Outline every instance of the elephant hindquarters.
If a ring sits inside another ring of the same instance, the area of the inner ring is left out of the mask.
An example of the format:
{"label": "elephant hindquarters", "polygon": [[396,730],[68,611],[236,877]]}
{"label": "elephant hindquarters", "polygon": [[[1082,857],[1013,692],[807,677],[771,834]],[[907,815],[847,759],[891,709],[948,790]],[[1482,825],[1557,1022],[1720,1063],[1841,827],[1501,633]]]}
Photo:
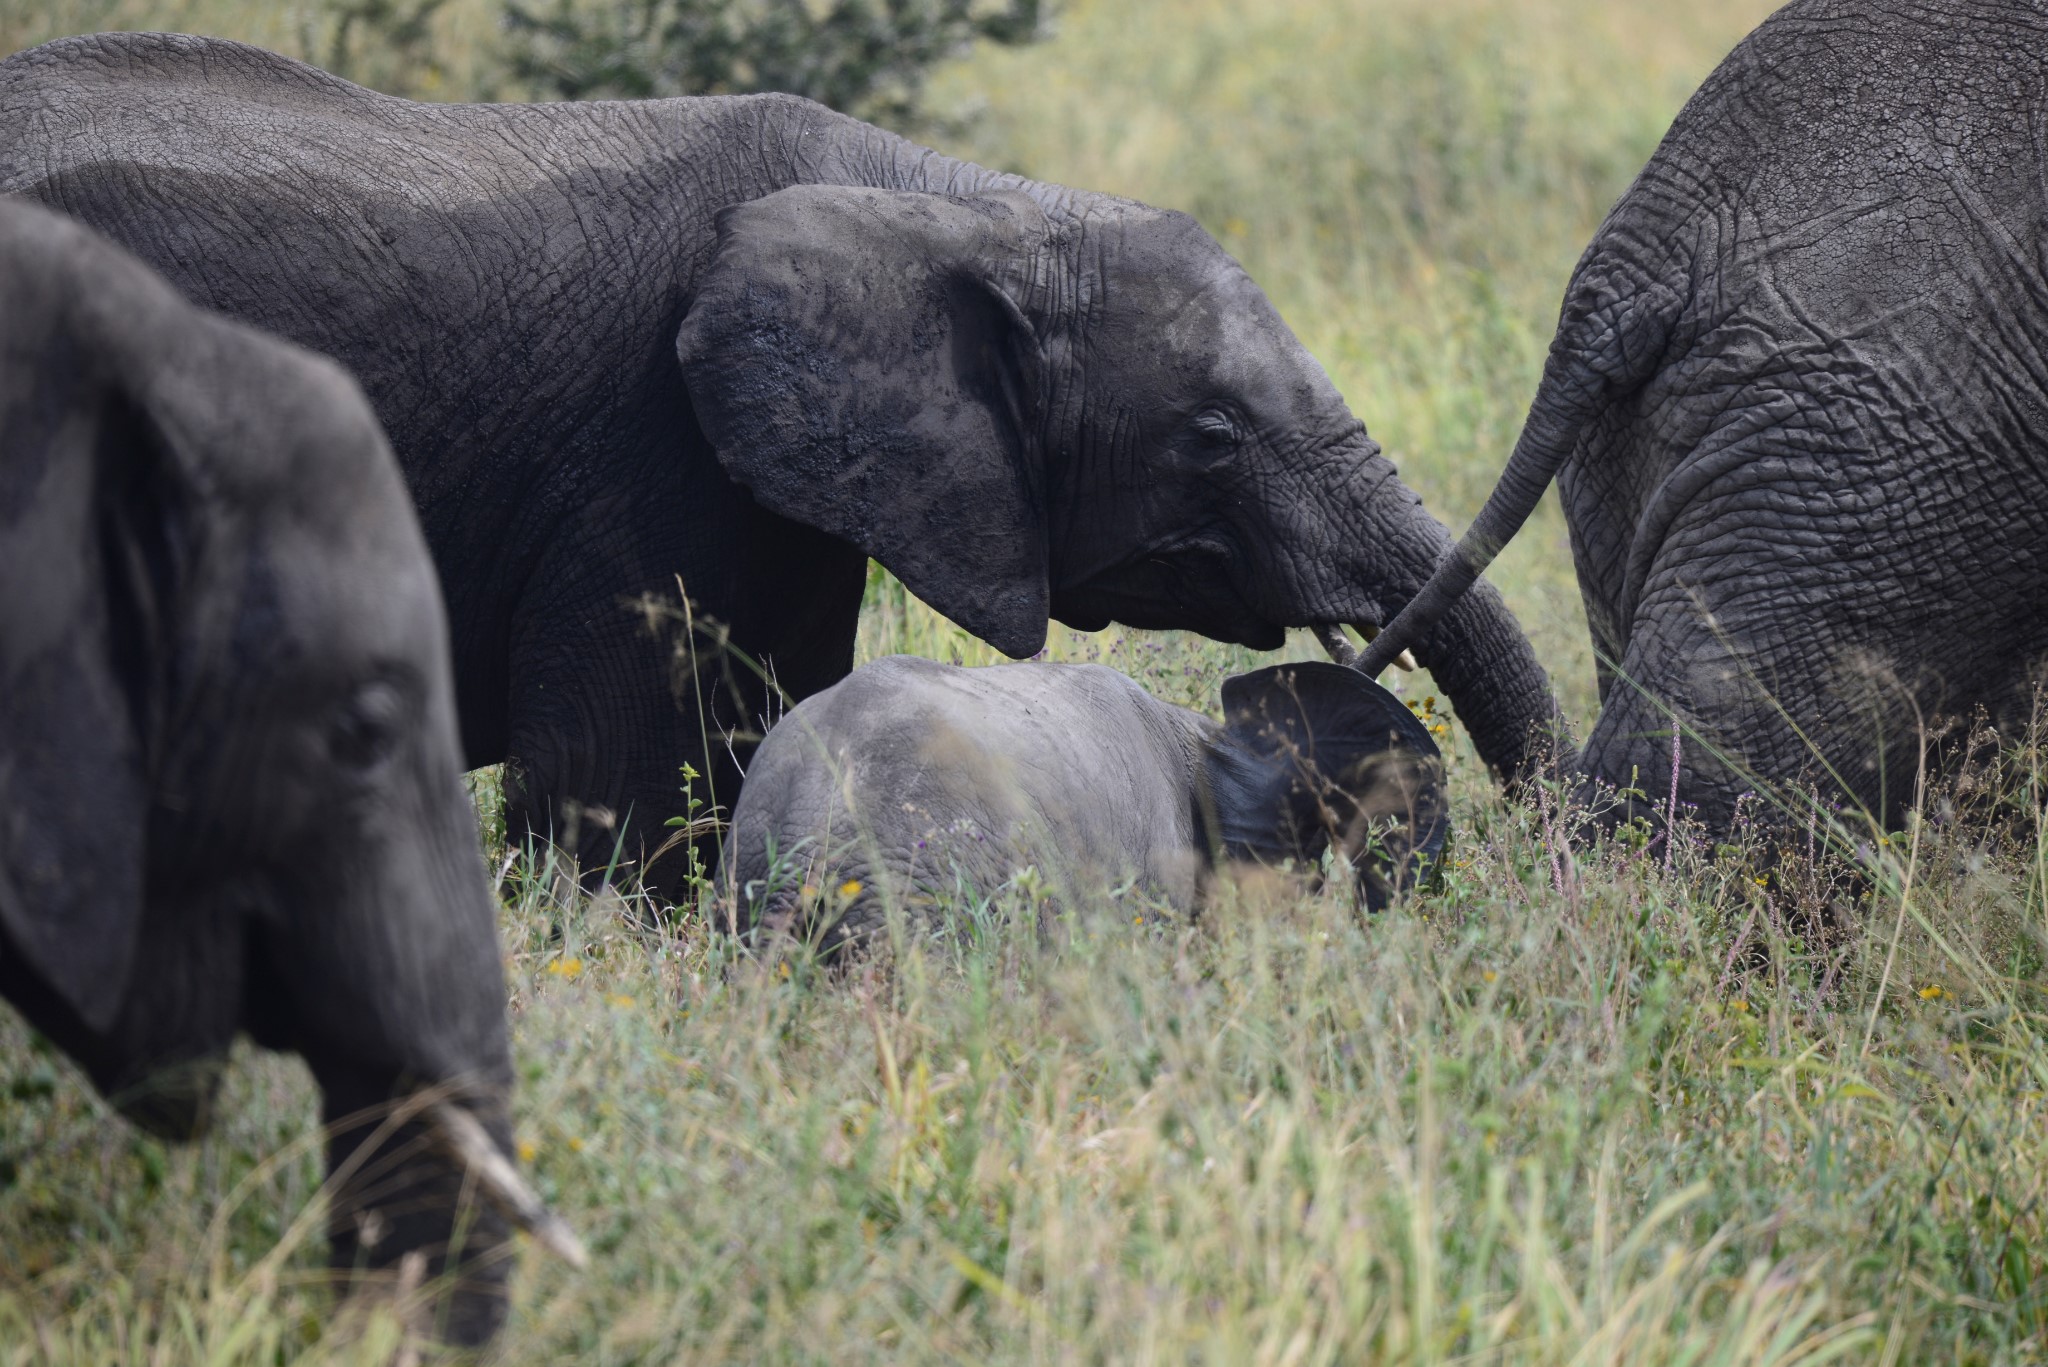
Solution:
{"label": "elephant hindquarters", "polygon": [[1659,810],[1669,786],[1672,722],[1680,729],[1680,791],[1711,829],[1725,829],[1743,793],[1756,793],[1763,808],[1803,814],[1809,791],[1893,825],[1913,801],[1945,719],[2007,700],[2048,643],[2036,608],[2041,595],[2039,537],[2014,510],[2041,504],[2011,463],[1956,450],[1922,463],[1866,448],[1839,406],[1809,420],[1757,422],[1753,438],[1681,465],[1652,501],[1637,535],[1623,649],[1583,762],[1588,773],[1617,785],[1641,787]]}

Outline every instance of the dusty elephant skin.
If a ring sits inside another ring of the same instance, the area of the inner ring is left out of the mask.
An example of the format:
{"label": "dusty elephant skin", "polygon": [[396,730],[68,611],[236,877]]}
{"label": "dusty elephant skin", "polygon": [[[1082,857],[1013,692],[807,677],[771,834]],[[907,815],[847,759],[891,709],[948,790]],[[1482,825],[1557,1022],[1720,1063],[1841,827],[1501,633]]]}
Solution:
{"label": "dusty elephant skin", "polygon": [[[586,862],[610,855],[614,834],[575,814],[600,806],[650,831],[681,808],[678,766],[692,763],[729,807],[740,776],[721,731],[759,725],[762,665],[800,699],[849,670],[867,555],[882,561],[928,602],[1013,656],[1037,650],[1048,622],[1174,627],[1271,648],[1288,625],[1382,623],[1406,602],[1451,545],[1254,284],[1189,217],[966,165],[792,96],[432,107],[384,97],[255,48],[183,36],[115,35],[65,39],[0,62],[0,188],[61,206],[115,236],[200,301],[340,359],[361,378],[407,473],[449,599],[465,755],[472,766],[508,759],[511,833],[580,830]],[[1469,596],[1417,647],[1494,768],[1520,771],[1531,725],[1552,715],[1546,680],[1497,596]],[[730,632],[730,649],[682,680],[634,601],[676,594],[679,577],[699,616]],[[652,875],[672,887],[676,859]]]}
{"label": "dusty elephant skin", "polygon": [[437,1088],[440,1114],[510,1154],[510,1056],[494,915],[459,769],[445,624],[430,560],[393,459],[356,387],[330,363],[192,308],[142,265],[80,227],[26,204],[0,200],[0,771],[0,993],[77,1061],[127,1116],[162,1136],[187,1139],[205,1126],[218,1064],[237,1032],[306,1058],[322,1090],[332,1165],[350,1164],[335,1203],[333,1257],[339,1268],[389,1269],[416,1250],[438,1276],[452,1237],[462,1239],[459,1285],[441,1308],[443,1333],[463,1343],[486,1339],[502,1319],[511,1248],[505,1218],[459,1197],[476,1156],[459,1163],[421,1123],[407,1123],[375,1152],[361,1149],[395,1099]]}
{"label": "dusty elephant skin", "polygon": [[1554,474],[1558,481],[1601,671],[1602,713],[1578,762],[1586,776],[1663,795],[1671,776],[1671,708],[1686,732],[1679,788],[1711,825],[1724,826],[1744,790],[1771,789],[1792,802],[1808,782],[1895,822],[1914,795],[1920,719],[1986,706],[2004,722],[2026,722],[2032,672],[2048,648],[2048,298],[2042,125],[2048,116],[2048,15],[2030,3],[1799,0],[1759,27],[1701,87],[1578,264],[1529,420],[1493,497],[1429,587],[1365,656],[1369,668],[1428,626],[1519,527]]}
{"label": "dusty elephant skin", "polygon": [[1201,880],[1218,859],[1274,864],[1289,857],[1312,865],[1332,842],[1355,859],[1368,905],[1383,907],[1441,847],[1445,825],[1440,756],[1426,729],[1397,699],[1350,668],[1322,662],[1276,666],[1224,682],[1224,722],[1157,700],[1124,675],[1102,666],[1035,664],[962,668],[906,655],[872,662],[798,707],[772,729],[758,750],[728,838],[727,867],[741,914],[751,922],[787,917],[828,946],[875,931],[891,896],[913,905],[964,887],[986,895],[1030,867],[1057,899],[1076,904],[1102,888],[1135,884],[1184,911],[1195,907]]}

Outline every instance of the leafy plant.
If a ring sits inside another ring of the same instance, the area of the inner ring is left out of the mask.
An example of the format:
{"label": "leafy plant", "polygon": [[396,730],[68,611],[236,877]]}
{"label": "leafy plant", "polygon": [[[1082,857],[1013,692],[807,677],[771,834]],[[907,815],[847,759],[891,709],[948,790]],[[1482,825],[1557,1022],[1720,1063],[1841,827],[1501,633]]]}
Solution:
{"label": "leafy plant", "polygon": [[436,58],[433,41],[435,18],[449,0],[327,0],[324,7],[332,26],[322,64],[331,72],[391,94],[416,95],[437,91],[444,77],[441,64]]}
{"label": "leafy plant", "polygon": [[929,68],[983,40],[1015,46],[1042,37],[1047,21],[1045,0],[831,0],[827,5],[785,0],[507,0],[505,14],[513,73],[536,87],[565,99],[780,91],[798,94],[864,117],[901,124],[913,117]]}

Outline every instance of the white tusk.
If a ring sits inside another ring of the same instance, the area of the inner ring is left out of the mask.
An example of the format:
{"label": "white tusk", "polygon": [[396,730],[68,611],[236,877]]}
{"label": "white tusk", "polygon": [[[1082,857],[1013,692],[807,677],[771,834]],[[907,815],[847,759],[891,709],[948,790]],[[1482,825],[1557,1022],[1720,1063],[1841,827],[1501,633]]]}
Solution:
{"label": "white tusk", "polygon": [[430,1131],[442,1141],[446,1148],[469,1168],[485,1195],[517,1226],[527,1231],[542,1247],[580,1271],[588,1266],[587,1254],[575,1233],[561,1218],[550,1211],[491,1140],[479,1121],[464,1108],[447,1101],[437,1101],[427,1106],[424,1118]]}
{"label": "white tusk", "polygon": [[[1409,649],[1404,649],[1389,662],[1404,672],[1413,672],[1420,666]],[[1380,627],[1373,625],[1355,624],[1366,642],[1371,643],[1380,633]]]}

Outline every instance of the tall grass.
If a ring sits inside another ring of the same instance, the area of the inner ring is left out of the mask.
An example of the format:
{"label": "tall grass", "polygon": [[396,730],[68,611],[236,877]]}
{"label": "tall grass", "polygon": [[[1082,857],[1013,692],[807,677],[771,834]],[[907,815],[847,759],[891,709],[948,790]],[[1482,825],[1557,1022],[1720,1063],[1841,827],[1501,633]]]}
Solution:
{"label": "tall grass", "polygon": [[[1742,848],[1644,851],[1616,841],[1572,862],[1552,855],[1555,809],[1503,806],[1456,745],[1454,841],[1439,893],[1377,919],[1278,881],[1247,880],[1190,923],[1136,909],[1073,908],[1041,939],[1030,881],[959,908],[964,935],[933,940],[899,924],[882,953],[831,975],[801,955],[745,957],[691,913],[654,932],[627,898],[577,893],[546,864],[514,859],[503,913],[520,1073],[520,1128],[537,1179],[593,1246],[590,1273],[527,1259],[503,1356],[512,1363],[1055,1361],[1630,1363],[2026,1362],[2044,1359],[2048,1055],[2038,988],[2048,915],[2040,746],[2013,751],[1972,821],[1917,819],[1903,840],[1872,836],[1844,868],[1795,848],[1769,873]],[[1765,5],[1577,0],[1135,0],[1070,6],[1051,45],[975,55],[934,83],[935,141],[976,159],[1190,209],[1244,260],[1432,506],[1457,526],[1476,508],[1514,437],[1573,258],[1689,90]],[[403,1317],[388,1311],[328,1327],[307,1214],[317,1208],[312,1089],[295,1062],[249,1053],[237,1061],[222,1129],[190,1149],[139,1139],[8,1017],[0,1045],[0,1364],[391,1362]],[[1590,713],[1591,672],[1560,521],[1547,510],[1494,571],[1580,717]],[[1218,679],[1258,657],[1180,636],[1053,631],[1050,654],[1115,663],[1172,700],[1213,706]],[[986,663],[991,653],[876,574],[859,647]],[[318,54],[274,9],[223,0],[146,13]],[[85,11],[5,4],[0,34],[24,42]],[[106,22],[137,23],[134,0],[105,0]],[[447,8],[487,44],[483,9]]]}

